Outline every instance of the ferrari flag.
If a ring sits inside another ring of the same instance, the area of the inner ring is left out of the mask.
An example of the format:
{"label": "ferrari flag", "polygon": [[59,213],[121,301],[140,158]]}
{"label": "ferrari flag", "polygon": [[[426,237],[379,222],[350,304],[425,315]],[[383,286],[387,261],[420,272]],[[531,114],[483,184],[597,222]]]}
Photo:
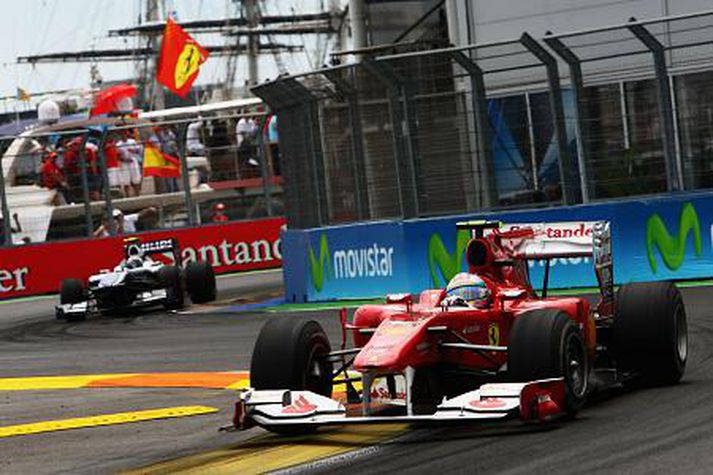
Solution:
{"label": "ferrari flag", "polygon": [[173,92],[182,97],[187,96],[193,83],[198,76],[200,67],[207,59],[209,55],[208,51],[203,48],[175,22],[169,17],[165,26],[157,68],[157,80]]}
{"label": "ferrari flag", "polygon": [[144,145],[144,154],[143,175],[146,177],[150,176],[168,178],[176,178],[181,175],[180,160],[162,152],[153,144],[147,142]]}

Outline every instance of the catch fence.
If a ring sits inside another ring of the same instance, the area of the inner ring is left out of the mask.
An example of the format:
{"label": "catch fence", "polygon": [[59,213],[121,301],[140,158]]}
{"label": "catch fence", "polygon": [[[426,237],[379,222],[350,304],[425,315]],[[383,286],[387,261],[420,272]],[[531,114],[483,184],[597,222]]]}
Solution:
{"label": "catch fence", "polygon": [[512,40],[437,49],[410,44],[363,52],[361,61],[294,76],[283,76],[252,88],[279,117],[287,221],[290,228],[299,229],[367,220],[413,218],[515,208],[584,203],[713,187],[713,11],[643,21],[631,20],[607,27],[567,33],[554,32],[537,39],[526,33]]}

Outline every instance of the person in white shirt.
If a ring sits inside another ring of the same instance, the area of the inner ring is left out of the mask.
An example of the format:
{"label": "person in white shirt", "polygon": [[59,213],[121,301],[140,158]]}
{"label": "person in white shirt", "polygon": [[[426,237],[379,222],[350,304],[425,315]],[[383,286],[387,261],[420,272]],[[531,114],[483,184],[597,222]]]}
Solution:
{"label": "person in white shirt", "polygon": [[201,141],[200,132],[203,125],[202,117],[201,119],[200,116],[198,120],[190,123],[187,128],[186,139],[186,149],[188,154],[195,156],[205,156],[205,147]]}
{"label": "person in white shirt", "polygon": [[121,139],[116,143],[119,151],[121,176],[121,184],[124,190],[124,196],[138,196],[140,192],[142,180],[142,167],[143,151],[141,147],[132,136],[132,131],[126,130]]}

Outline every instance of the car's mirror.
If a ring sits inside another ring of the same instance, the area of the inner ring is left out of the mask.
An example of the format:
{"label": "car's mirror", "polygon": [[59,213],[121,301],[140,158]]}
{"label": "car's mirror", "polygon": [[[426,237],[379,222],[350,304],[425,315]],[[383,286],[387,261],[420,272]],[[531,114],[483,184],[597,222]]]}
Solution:
{"label": "car's mirror", "polygon": [[412,302],[412,297],[410,293],[398,293],[396,294],[387,294],[386,299],[386,304],[403,304],[410,305]]}
{"label": "car's mirror", "polygon": [[509,290],[504,290],[500,292],[500,296],[505,299],[512,300],[524,297],[526,295],[526,291],[523,289],[507,289]]}

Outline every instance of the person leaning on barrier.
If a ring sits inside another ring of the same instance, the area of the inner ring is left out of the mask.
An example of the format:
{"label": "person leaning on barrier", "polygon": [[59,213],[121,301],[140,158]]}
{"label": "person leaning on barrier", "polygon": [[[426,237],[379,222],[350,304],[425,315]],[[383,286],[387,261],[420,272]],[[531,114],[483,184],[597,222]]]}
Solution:
{"label": "person leaning on barrier", "polygon": [[202,117],[199,116],[197,120],[188,124],[186,135],[186,150],[189,155],[198,156],[205,156],[205,147],[201,141],[201,131],[203,124]]}
{"label": "person leaning on barrier", "polygon": [[120,183],[123,189],[124,196],[128,197],[135,196],[139,196],[142,180],[141,160],[142,152],[141,148],[133,137],[133,132],[130,130],[124,130],[120,136],[116,144],[119,152],[120,164]]}
{"label": "person leaning on barrier", "polygon": [[[115,208],[112,213],[112,218],[114,222],[114,228],[115,234],[119,235],[127,233],[132,233],[154,229],[158,228],[158,210],[154,207],[148,207],[138,212],[125,215],[120,209]],[[94,237],[105,237],[110,235],[108,223],[105,217],[101,225],[93,233]]]}
{"label": "person leaning on barrier", "polygon": [[108,179],[110,188],[123,188],[122,185],[120,163],[119,151],[116,138],[112,133],[107,138],[103,146]]}
{"label": "person leaning on barrier", "polygon": [[43,156],[40,168],[40,176],[41,186],[48,189],[58,191],[61,195],[66,204],[72,203],[72,197],[68,190],[68,184],[62,171],[57,162],[58,154],[53,151],[49,151]]}

